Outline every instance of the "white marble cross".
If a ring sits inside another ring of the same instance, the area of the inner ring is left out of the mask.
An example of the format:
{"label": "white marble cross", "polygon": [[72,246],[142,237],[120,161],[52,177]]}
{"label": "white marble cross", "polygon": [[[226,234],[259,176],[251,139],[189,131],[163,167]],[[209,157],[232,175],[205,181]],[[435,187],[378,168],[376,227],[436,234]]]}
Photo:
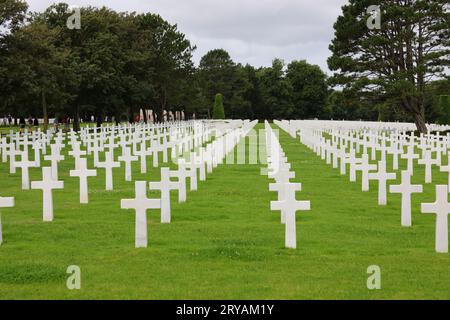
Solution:
{"label": "white marble cross", "polygon": [[87,168],[87,159],[83,158],[79,158],[75,161],[77,161],[76,170],[70,170],[70,176],[73,177],[79,177],[80,187],[79,185],[80,199],[80,203],[83,204],[87,204],[88,202],[88,177],[97,176],[97,171],[94,169],[91,170]]}
{"label": "white marble cross", "polygon": [[165,137],[164,135],[162,147],[163,159],[163,163],[167,163],[168,161],[168,145]]}
{"label": "white marble cross", "polygon": [[447,172],[448,174],[448,187],[450,191],[450,154],[448,157],[448,162],[447,166],[441,166],[440,168],[440,172]]}
{"label": "white marble cross", "polygon": [[333,144],[330,149],[332,156],[332,166],[333,168],[337,168],[338,166],[338,160],[340,156],[339,150],[337,146]]}
{"label": "white marble cross", "polygon": [[107,150],[112,153],[112,154],[114,158],[114,150],[117,145],[115,142],[115,137],[112,135],[108,137],[108,142],[105,146],[109,149]]}
{"label": "white marble cross", "polygon": [[372,170],[376,170],[378,166],[370,164],[369,163],[369,159],[367,154],[363,154],[361,160],[361,164],[356,165],[356,170],[360,170],[362,173],[362,191],[369,191],[369,172]]}
{"label": "white marble cross", "polygon": [[94,163],[94,167],[96,167],[98,166],[99,158],[99,152],[102,151],[103,151],[103,149],[99,144],[99,140],[95,139],[93,141],[93,147],[92,145],[91,150],[93,153]]}
{"label": "white marble cross", "polygon": [[64,160],[64,156],[60,156],[60,150],[59,145],[55,144],[54,144],[52,145],[51,146],[51,154],[49,155],[44,156],[44,160],[49,161],[51,162],[52,176],[55,181],[59,180],[58,179],[58,162]]}
{"label": "white marble cross", "polygon": [[186,202],[186,179],[188,176],[188,174],[186,170],[185,161],[184,159],[179,159],[178,162],[178,169],[176,170],[171,170],[170,173],[170,177],[174,177],[178,179],[179,184],[178,195],[178,199],[179,203],[183,203]]}
{"label": "white marble cross", "polygon": [[7,139],[8,138],[4,137],[2,138],[1,139],[1,148],[2,158],[2,162],[5,163],[7,162],[8,150],[8,146]]}
{"label": "white marble cross", "polygon": [[151,146],[148,151],[152,156],[152,164],[154,168],[158,167],[159,165],[159,151],[161,151],[161,147],[158,145],[160,144],[156,144],[156,141],[152,141],[151,144]]}
{"label": "white marble cross", "polygon": [[9,145],[8,155],[9,157],[10,170],[10,174],[15,174],[16,172],[15,162],[16,160],[16,156],[20,154],[20,153],[16,148],[15,144],[12,141]]}
{"label": "white marble cross", "polygon": [[402,180],[400,185],[390,185],[390,193],[400,193],[402,198],[401,203],[401,226],[408,227],[412,226],[411,201],[411,193],[422,193],[423,189],[422,185],[411,185],[411,176],[407,170],[401,172]]}
{"label": "white marble cross", "polygon": [[398,170],[398,156],[403,154],[403,150],[399,148],[398,143],[396,142],[392,142],[389,149],[389,153],[392,155],[393,163],[393,170]]}
{"label": "white marble cross", "polygon": [[52,171],[52,167],[43,167],[42,170],[43,181],[35,181],[31,182],[31,189],[39,189],[43,190],[43,220],[47,222],[52,221],[54,217],[53,208],[53,189],[64,189],[64,181],[57,181],[53,179]]}
{"label": "white marble cross", "polygon": [[[12,197],[0,197],[0,208],[3,208],[14,207],[14,198]],[[2,228],[1,213],[0,215],[0,246],[1,246],[3,242]]]}
{"label": "white marble cross", "polygon": [[288,169],[284,170],[278,169],[280,170],[278,170],[274,172],[269,172],[268,177],[275,180],[276,182],[283,183],[289,183],[290,179],[296,178],[295,177],[295,172]]}
{"label": "white marble cross", "polygon": [[14,165],[15,165],[16,168],[21,168],[22,186],[22,190],[29,190],[30,188],[29,173],[29,168],[35,167],[35,161],[29,161],[28,158],[28,153],[24,152],[23,151],[21,161],[19,162],[16,161]]}
{"label": "white marble cross", "polygon": [[357,165],[361,163],[362,161],[361,159],[356,157],[355,152],[355,150],[351,150],[347,161],[350,165],[349,172],[350,172],[349,177],[350,182],[356,182],[356,171]]}
{"label": "white marble cross", "polygon": [[383,137],[380,145],[375,148],[378,150],[380,150],[381,154],[381,161],[386,161],[386,154],[389,149],[390,148],[386,146],[386,141],[385,137]]}
{"label": "white marble cross", "polygon": [[432,181],[432,165],[437,165],[438,163],[438,161],[437,160],[432,158],[432,152],[429,150],[425,150],[423,159],[419,159],[418,162],[418,164],[425,165],[425,183],[431,183]]}
{"label": "white marble cross", "polygon": [[202,181],[206,181],[206,160],[205,162],[202,156],[197,158],[196,159],[196,165],[199,169],[199,180]]}
{"label": "white marble cross", "polygon": [[58,152],[59,154],[64,147],[65,147],[65,144],[61,141],[63,141],[63,139],[62,135],[56,137],[54,145],[58,148]]}
{"label": "white marble cross", "polygon": [[197,175],[197,167],[195,161],[195,153],[191,153],[189,161],[184,163],[185,167],[187,170],[187,174],[190,179],[190,189],[191,191],[195,191],[198,189],[197,180],[198,182]]}
{"label": "white marble cross", "polygon": [[287,183],[285,189],[285,196],[283,200],[279,201],[271,201],[271,210],[281,211],[285,218],[285,247],[287,248],[296,249],[297,245],[296,236],[296,212],[310,210],[310,201],[300,201],[296,200],[296,191],[299,191],[301,189],[301,185],[293,183]]}
{"label": "white marble cross", "polygon": [[[278,192],[278,201],[282,201],[285,199],[286,195],[286,190],[289,186],[290,182],[287,181],[283,182],[269,183],[269,190]],[[285,217],[284,212],[281,212],[281,223],[285,225]],[[296,183],[298,190],[296,191],[301,191],[302,186],[301,183]]]}
{"label": "white marble cross", "polygon": [[117,160],[124,162],[125,164],[125,181],[132,181],[132,176],[131,163],[138,160],[138,157],[131,154],[131,150],[129,147],[125,147],[125,149],[123,149],[123,154],[117,158],[119,159]]}
{"label": "white marble cross", "polygon": [[[20,153],[24,154],[25,153],[28,160],[29,149],[29,146],[33,143],[28,141],[28,136],[25,136],[23,139],[22,146],[23,144],[23,151]],[[20,147],[19,148],[20,150]]]}
{"label": "white marble cross", "polygon": [[147,172],[147,159],[148,151],[146,148],[146,143],[144,139],[141,143],[141,146],[139,150],[134,153],[136,155],[140,157],[141,173],[142,174],[148,173]]}
{"label": "white marble cross", "polygon": [[147,182],[143,181],[135,181],[135,199],[121,199],[121,209],[134,209],[136,213],[135,228],[135,248],[143,248],[147,247],[148,243],[147,228],[147,209],[161,209],[161,199],[151,199],[147,198]]}
{"label": "white marble cross", "polygon": [[387,203],[387,191],[386,193],[387,180],[395,180],[396,178],[396,174],[394,173],[387,173],[386,170],[386,162],[384,161],[379,161],[378,164],[378,172],[376,173],[369,173],[368,179],[371,180],[378,180],[378,204],[381,205],[386,205]]}
{"label": "white marble cross", "polygon": [[32,147],[34,151],[34,158],[36,168],[41,166],[41,158],[42,142],[38,139],[33,142],[33,146]]}
{"label": "white marble cross", "polygon": [[161,168],[161,182],[150,182],[149,185],[150,190],[160,190],[161,194],[161,223],[170,223],[171,221],[170,193],[171,190],[180,190],[180,182],[174,182],[170,180],[170,168]]}
{"label": "white marble cross", "polygon": [[414,153],[414,145],[410,145],[407,149],[407,153],[401,155],[401,158],[407,160],[407,169],[411,176],[412,174],[413,176],[414,168],[414,159],[418,159],[419,157],[419,155]]}
{"label": "white marble cross", "polygon": [[87,153],[86,151],[82,151],[78,142],[74,142],[72,145],[72,151],[69,151],[68,154],[75,158],[75,163],[78,163],[78,161],[81,157],[82,156],[86,155]]}
{"label": "white marble cross", "polygon": [[98,162],[97,166],[100,168],[104,168],[105,170],[105,177],[106,181],[105,186],[105,190],[110,191],[114,190],[113,189],[113,168],[117,168],[120,167],[120,162],[115,162],[113,158],[113,154],[109,151],[105,153],[105,161],[103,162]]}
{"label": "white marble cross", "polygon": [[450,212],[450,204],[448,201],[448,189],[447,185],[436,185],[436,201],[433,203],[422,203],[421,208],[422,213],[432,213],[436,214],[436,225],[435,246],[436,252],[441,253],[448,253],[448,215]]}
{"label": "white marble cross", "polygon": [[206,163],[204,155],[204,150],[201,148],[198,155],[194,153],[194,156],[192,161],[194,162],[195,167],[199,169],[199,180],[201,181],[205,181],[206,179]]}
{"label": "white marble cross", "polygon": [[369,142],[370,147],[371,151],[371,161],[376,160],[376,152],[378,143],[377,140],[378,140],[376,136],[372,136],[371,140]]}
{"label": "white marble cross", "polygon": [[[444,148],[439,140],[437,141],[436,142],[436,146],[432,147],[431,151],[434,152],[436,152],[436,161],[438,166],[441,166],[442,164],[442,152],[445,152],[445,154],[447,153],[446,150],[447,152],[446,148]],[[438,133],[439,135],[439,132]]]}

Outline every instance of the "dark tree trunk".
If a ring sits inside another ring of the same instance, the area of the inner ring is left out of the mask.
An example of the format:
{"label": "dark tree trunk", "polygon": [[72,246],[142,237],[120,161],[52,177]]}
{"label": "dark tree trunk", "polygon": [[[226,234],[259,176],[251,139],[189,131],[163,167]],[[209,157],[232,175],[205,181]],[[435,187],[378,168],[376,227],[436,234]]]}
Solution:
{"label": "dark tree trunk", "polygon": [[44,131],[48,130],[49,121],[48,114],[47,103],[46,99],[46,95],[45,91],[42,91],[42,106],[43,110],[44,126]]}
{"label": "dark tree trunk", "polygon": [[141,109],[143,110],[144,121],[147,125],[148,122],[146,109],[144,108],[145,109]]}
{"label": "dark tree trunk", "polygon": [[133,107],[130,105],[128,109],[129,121],[131,123],[135,122],[134,121],[134,114]]}
{"label": "dark tree trunk", "polygon": [[121,121],[121,115],[117,107],[115,114],[115,125],[118,126]]}
{"label": "dark tree trunk", "polygon": [[402,99],[402,104],[404,109],[413,116],[417,129],[420,133],[426,134],[428,130],[427,129],[425,115],[423,99],[422,98],[414,97],[410,97],[412,96],[406,97],[404,96]]}
{"label": "dark tree trunk", "polygon": [[165,120],[163,120],[163,115],[161,114],[163,114],[159,109],[154,111],[155,119],[155,123],[161,123]]}
{"label": "dark tree trunk", "polygon": [[415,123],[417,128],[420,133],[426,134],[428,130],[426,124],[425,117],[423,112],[416,112],[413,114]]}
{"label": "dark tree trunk", "polygon": [[79,114],[79,110],[78,103],[75,107],[74,114],[73,129],[75,132],[79,132],[80,130],[80,123]]}

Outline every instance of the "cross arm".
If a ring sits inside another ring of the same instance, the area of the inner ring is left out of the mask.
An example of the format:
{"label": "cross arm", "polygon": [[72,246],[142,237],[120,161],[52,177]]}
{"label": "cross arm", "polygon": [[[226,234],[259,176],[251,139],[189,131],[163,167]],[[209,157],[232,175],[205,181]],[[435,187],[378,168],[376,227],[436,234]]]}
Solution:
{"label": "cross arm", "polygon": [[421,212],[424,213],[437,213],[437,203],[435,202],[433,203],[422,203],[421,206]]}

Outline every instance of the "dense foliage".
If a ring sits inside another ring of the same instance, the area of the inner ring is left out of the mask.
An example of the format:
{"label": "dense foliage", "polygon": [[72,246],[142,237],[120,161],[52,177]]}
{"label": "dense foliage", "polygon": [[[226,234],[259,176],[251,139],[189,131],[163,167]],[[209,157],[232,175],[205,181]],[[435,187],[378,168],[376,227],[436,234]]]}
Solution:
{"label": "dense foliage", "polygon": [[[73,13],[65,3],[54,4],[42,13],[27,13],[27,4],[22,0],[2,0],[0,4],[0,113],[2,117],[9,114],[15,117],[43,117],[46,122],[52,117],[70,117],[78,129],[80,119],[113,117],[118,121],[134,121],[141,108],[153,109],[162,120],[163,110],[178,111],[184,110],[187,118],[213,118],[215,98],[220,94],[226,118],[272,119],[279,118],[373,120],[395,121],[399,120],[416,121],[420,127],[425,120],[445,123],[449,121],[448,100],[450,81],[444,77],[442,68],[448,64],[448,16],[439,11],[446,1],[397,1],[391,2],[377,1],[388,8],[381,32],[367,31],[365,24],[367,0],[351,0],[335,24],[336,35],[331,46],[332,54],[328,64],[335,74],[330,78],[318,67],[303,60],[286,63],[279,59],[274,59],[270,67],[255,67],[234,62],[227,51],[221,49],[211,50],[202,57],[197,68],[193,61],[193,53],[196,48],[177,27],[156,14],[150,13],[143,14],[116,12],[107,8],[81,7],[81,29],[69,29],[65,23]],[[430,40],[424,34],[417,36],[417,30],[437,35]],[[422,52],[436,47],[433,54]],[[423,29],[416,29],[418,23]]]}
{"label": "dense foliage", "polygon": [[[333,54],[328,61],[330,69],[336,72],[331,80],[333,84],[343,86],[345,91],[355,91],[358,95],[376,102],[380,108],[399,106],[416,124],[419,131],[426,132],[426,98],[427,88],[432,81],[445,78],[446,67],[450,67],[450,16],[448,0],[351,0],[342,9],[342,14],[334,25],[335,35],[330,48]],[[367,9],[372,5],[379,5],[380,11],[377,15],[380,19],[380,28],[369,28],[366,22],[374,16]]]}

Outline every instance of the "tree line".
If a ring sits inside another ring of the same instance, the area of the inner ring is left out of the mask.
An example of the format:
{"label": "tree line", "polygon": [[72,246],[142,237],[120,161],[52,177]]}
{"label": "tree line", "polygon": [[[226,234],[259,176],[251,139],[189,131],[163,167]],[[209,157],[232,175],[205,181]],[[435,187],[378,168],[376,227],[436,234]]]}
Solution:
{"label": "tree line", "polygon": [[[234,62],[224,49],[211,50],[202,57],[198,66],[193,63],[193,52],[197,49],[177,27],[156,14],[150,13],[141,14],[115,11],[107,8],[85,7],[80,9],[81,21],[80,29],[68,29],[67,20],[73,14],[66,3],[54,4],[42,13],[30,13],[24,0],[4,0],[0,6],[0,112],[17,116],[42,117],[47,125],[49,117],[68,116],[73,119],[75,129],[79,128],[80,119],[113,117],[118,121],[133,121],[141,108],[153,109],[161,121],[163,110],[179,111],[183,110],[188,118],[211,118],[218,115],[228,118],[264,119],[290,119],[405,120],[415,121],[423,132],[423,121],[448,122],[450,82],[442,70],[448,63],[448,14],[443,11],[445,1],[378,1],[395,12],[388,15],[381,31],[368,30],[364,23],[367,18],[366,5],[374,1],[350,0],[335,24],[335,38],[330,46],[332,53],[328,63],[334,73],[330,78],[320,67],[301,60],[286,63],[279,59],[274,59],[271,67],[255,67]],[[413,9],[423,11],[418,17],[410,9],[422,2],[435,4],[431,7],[424,4]],[[223,105],[224,113],[213,111],[218,98]]]}

